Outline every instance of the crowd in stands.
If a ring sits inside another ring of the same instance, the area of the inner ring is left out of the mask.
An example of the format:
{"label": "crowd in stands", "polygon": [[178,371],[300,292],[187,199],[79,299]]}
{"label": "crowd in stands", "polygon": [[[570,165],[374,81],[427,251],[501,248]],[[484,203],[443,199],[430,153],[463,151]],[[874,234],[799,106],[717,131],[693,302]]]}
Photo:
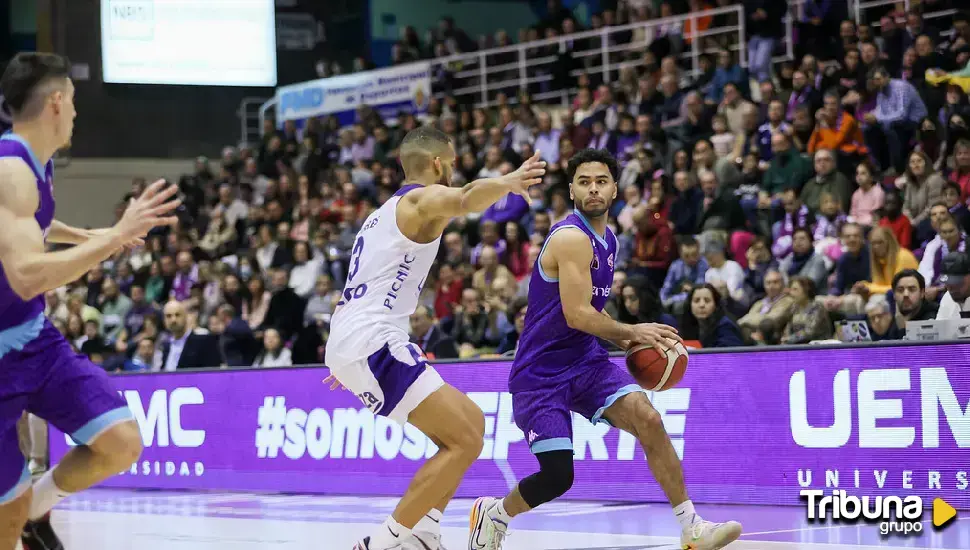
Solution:
{"label": "crowd in stands", "polygon": [[[706,347],[800,344],[839,337],[837,327],[854,322],[873,340],[904,338],[907,320],[960,318],[970,311],[970,263],[965,250],[970,223],[970,16],[962,12],[928,25],[917,11],[886,14],[878,28],[841,20],[831,40],[798,41],[801,58],[775,66],[742,68],[728,49],[702,60],[703,72],[693,77],[668,54],[608,84],[579,79],[576,98],[562,117],[533,102],[525,89],[511,103],[503,94],[494,108],[474,108],[449,97],[433,101],[426,116],[401,115],[393,127],[364,106],[355,125],[342,127],[331,116],[308,120],[304,128],[268,121],[261,144],[225,150],[219,161],[198,160],[195,171],[178,182],[184,202],[178,226],[151,234],[142,249],[121,252],[74,287],[48,293],[49,314],[78,349],[111,370],[167,370],[218,365],[267,367],[322,362],[330,319],[354,255],[354,237],[364,220],[402,185],[395,149],[405,133],[421,124],[434,124],[453,139],[458,156],[454,185],[507,173],[538,149],[549,164],[544,183],[531,189],[532,203],[511,194],[482,214],[456,220],[444,233],[439,257],[411,320],[412,338],[434,359],[513,354],[523,327],[531,272],[549,230],[572,211],[564,167],[577,150],[589,147],[610,150],[622,163],[609,222],[620,243],[607,313],[624,322],[661,322],[677,326],[683,337]],[[781,0],[746,1],[747,17],[764,22]],[[810,12],[798,31],[811,38],[826,15]],[[146,181],[136,180],[117,208],[144,189]],[[756,41],[772,39],[772,31],[753,23]]]}

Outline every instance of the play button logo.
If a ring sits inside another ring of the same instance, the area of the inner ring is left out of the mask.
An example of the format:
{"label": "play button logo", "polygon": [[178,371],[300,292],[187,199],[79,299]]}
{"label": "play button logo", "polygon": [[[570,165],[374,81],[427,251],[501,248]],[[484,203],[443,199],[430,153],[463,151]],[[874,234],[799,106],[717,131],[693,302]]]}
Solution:
{"label": "play button logo", "polygon": [[937,528],[941,528],[955,518],[957,514],[956,510],[949,504],[940,498],[935,498],[933,502],[933,525]]}

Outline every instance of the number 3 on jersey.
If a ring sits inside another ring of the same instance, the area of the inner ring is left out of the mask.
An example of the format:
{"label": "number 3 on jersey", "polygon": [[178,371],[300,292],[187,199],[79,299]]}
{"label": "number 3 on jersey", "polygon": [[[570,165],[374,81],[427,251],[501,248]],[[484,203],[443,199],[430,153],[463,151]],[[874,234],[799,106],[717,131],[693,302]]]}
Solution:
{"label": "number 3 on jersey", "polygon": [[363,236],[359,236],[354,244],[349,262],[350,268],[347,279],[348,283],[353,279],[359,270],[360,258],[361,257],[364,245],[364,241]]}
{"label": "number 3 on jersey", "polygon": [[364,243],[363,236],[357,238],[353,248],[349,262],[350,268],[347,279],[347,284],[342,294],[341,299],[336,306],[341,306],[355,299],[359,299],[365,295],[367,291],[367,285],[363,284],[355,286],[351,285],[352,280],[359,270],[360,258],[362,254]]}

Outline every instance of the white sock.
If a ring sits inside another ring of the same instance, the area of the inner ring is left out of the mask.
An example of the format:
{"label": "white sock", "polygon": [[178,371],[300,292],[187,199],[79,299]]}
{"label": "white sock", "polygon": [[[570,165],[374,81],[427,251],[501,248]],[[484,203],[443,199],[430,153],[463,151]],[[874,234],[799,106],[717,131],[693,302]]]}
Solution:
{"label": "white sock", "polygon": [[24,550],[22,544],[20,540],[18,539],[16,544],[14,548],[14,550]]}
{"label": "white sock", "polygon": [[380,527],[375,535],[371,536],[369,546],[370,550],[386,550],[399,545],[411,536],[412,529],[404,527],[397,522],[394,518],[389,516],[387,520]]}
{"label": "white sock", "polygon": [[421,532],[439,535],[440,533],[440,523],[442,519],[442,512],[436,509],[432,509],[429,513],[423,516],[413,530]]}
{"label": "white sock", "polygon": [[487,515],[490,519],[497,520],[507,526],[512,518],[506,511],[504,507],[504,499],[499,501],[488,510]]}
{"label": "white sock", "polygon": [[675,516],[678,520],[682,528],[689,527],[694,524],[701,521],[700,516],[695,512],[693,503],[689,500],[687,500],[673,509]]}
{"label": "white sock", "polygon": [[28,516],[30,520],[36,520],[41,518],[56,506],[60,502],[71,495],[57,486],[54,481],[53,476],[54,469],[52,469],[42,475],[42,476],[33,486],[33,495]]}

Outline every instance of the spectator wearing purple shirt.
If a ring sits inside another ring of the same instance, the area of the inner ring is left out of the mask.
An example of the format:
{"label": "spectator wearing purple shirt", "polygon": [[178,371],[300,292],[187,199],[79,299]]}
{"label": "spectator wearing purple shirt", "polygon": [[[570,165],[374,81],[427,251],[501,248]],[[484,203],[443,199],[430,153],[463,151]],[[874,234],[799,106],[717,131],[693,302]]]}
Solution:
{"label": "spectator wearing purple shirt", "polygon": [[482,222],[488,221],[492,221],[502,226],[509,221],[519,223],[529,210],[529,204],[522,196],[510,193],[491,206],[483,213],[481,218]]}
{"label": "spectator wearing purple shirt", "polygon": [[792,131],[791,127],[785,120],[785,108],[784,103],[776,99],[769,103],[767,116],[768,120],[758,128],[758,148],[761,162],[770,162],[773,157],[773,153],[771,145],[771,136],[775,133],[782,133],[787,134]]}
{"label": "spectator wearing purple shirt", "polygon": [[361,161],[373,159],[374,155],[374,149],[375,141],[373,137],[368,135],[360,125],[353,126],[353,143],[351,146],[351,155],[352,159],[355,164]]}
{"label": "spectator wearing purple shirt", "polygon": [[548,163],[556,163],[559,159],[559,145],[562,132],[558,129],[553,128],[551,116],[546,112],[540,112],[537,117],[538,119],[538,125],[534,139],[534,148],[541,153],[542,158]]}
{"label": "spectator wearing purple shirt", "polygon": [[887,70],[881,66],[870,71],[869,79],[876,92],[876,106],[875,110],[863,116],[865,143],[873,153],[882,169],[894,168],[897,174],[901,174],[905,171],[910,145],[919,123],[927,116],[928,110],[915,87],[906,81],[891,78]]}
{"label": "spectator wearing purple shirt", "polygon": [[190,298],[192,288],[198,281],[198,266],[194,264],[191,253],[186,251],[182,251],[176,257],[177,272],[173,281],[171,293],[172,299],[179,301],[184,301]]}
{"label": "spectator wearing purple shirt", "polygon": [[146,317],[159,317],[160,312],[146,298],[144,286],[134,284],[131,288],[131,307],[125,317],[124,322],[124,326],[130,336],[141,332]]}
{"label": "spectator wearing purple shirt", "polygon": [[492,220],[484,220],[480,223],[479,230],[481,242],[472,249],[470,261],[472,265],[478,267],[482,252],[486,247],[490,247],[494,248],[497,254],[499,263],[504,263],[507,246],[506,240],[500,238],[498,222]]}

